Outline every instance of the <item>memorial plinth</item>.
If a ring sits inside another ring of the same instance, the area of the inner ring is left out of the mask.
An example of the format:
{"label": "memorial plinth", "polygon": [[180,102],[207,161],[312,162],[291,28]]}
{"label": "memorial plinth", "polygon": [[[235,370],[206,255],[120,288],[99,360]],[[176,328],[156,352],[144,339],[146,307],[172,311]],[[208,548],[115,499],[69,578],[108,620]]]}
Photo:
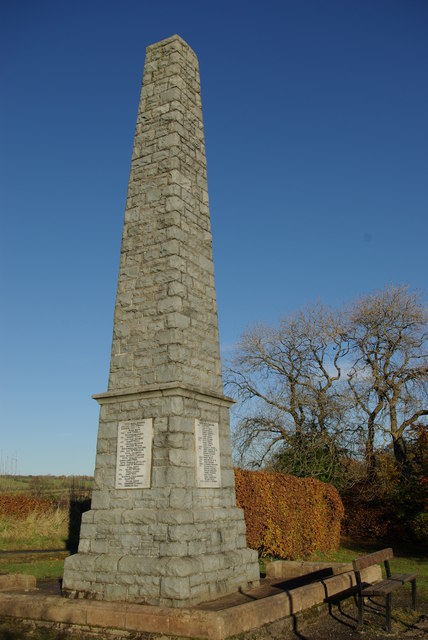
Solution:
{"label": "memorial plinth", "polygon": [[147,48],[142,89],[137,121],[124,222],[114,324],[108,392],[94,396],[100,405],[95,481],[91,510],[83,515],[78,553],[65,561],[63,592],[68,596],[185,607],[259,583],[257,552],[246,548],[244,513],[236,505],[230,441],[229,411],[232,401],[223,395],[218,330],[198,64],[196,55],[180,37],[174,36]]}

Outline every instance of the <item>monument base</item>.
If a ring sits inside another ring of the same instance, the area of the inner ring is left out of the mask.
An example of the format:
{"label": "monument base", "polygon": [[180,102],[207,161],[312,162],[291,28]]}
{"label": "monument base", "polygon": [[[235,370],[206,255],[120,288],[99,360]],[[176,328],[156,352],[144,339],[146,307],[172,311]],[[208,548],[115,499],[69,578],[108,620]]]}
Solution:
{"label": "monument base", "polygon": [[[257,585],[259,581],[258,553],[246,547],[244,511],[236,506],[235,489],[229,434],[229,407],[232,401],[219,394],[207,393],[187,387],[168,384],[97,395],[101,408],[95,483],[90,511],[83,513],[78,553],[65,561],[63,591],[67,596],[112,601],[123,601],[173,607],[187,607]],[[137,427],[122,446],[132,470],[118,477],[117,468],[122,453],[118,436],[118,424],[137,425],[148,420],[153,426],[153,444]],[[150,477],[150,488],[122,488],[122,479],[141,466],[141,477]],[[146,451],[142,466],[134,463],[136,449]],[[208,481],[219,486],[201,486],[208,470]],[[205,457],[206,466],[200,467],[199,457]],[[205,433],[199,431],[200,425],[208,427]],[[217,438],[219,453],[215,450]]]}
{"label": "monument base", "polygon": [[66,597],[125,602],[174,607],[187,607],[259,585],[259,574],[255,559],[258,553],[248,549],[238,550],[196,557],[177,557],[154,558],[131,555],[80,554],[70,557],[67,561],[67,582],[63,587],[63,593]]}

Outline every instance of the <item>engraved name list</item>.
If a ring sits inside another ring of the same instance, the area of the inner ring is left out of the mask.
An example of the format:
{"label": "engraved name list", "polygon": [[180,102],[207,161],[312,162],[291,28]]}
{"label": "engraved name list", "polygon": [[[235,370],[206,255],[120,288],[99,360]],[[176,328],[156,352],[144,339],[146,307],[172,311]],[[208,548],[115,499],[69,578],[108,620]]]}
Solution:
{"label": "engraved name list", "polygon": [[219,436],[218,423],[212,422],[206,422],[195,419],[195,442],[196,464],[196,486],[203,488],[212,488],[221,487],[220,466],[220,457]]}
{"label": "engraved name list", "polygon": [[151,483],[152,439],[153,441],[153,420],[151,418],[141,420],[120,422],[118,428],[117,460],[116,467],[116,488],[122,489],[149,488]]}

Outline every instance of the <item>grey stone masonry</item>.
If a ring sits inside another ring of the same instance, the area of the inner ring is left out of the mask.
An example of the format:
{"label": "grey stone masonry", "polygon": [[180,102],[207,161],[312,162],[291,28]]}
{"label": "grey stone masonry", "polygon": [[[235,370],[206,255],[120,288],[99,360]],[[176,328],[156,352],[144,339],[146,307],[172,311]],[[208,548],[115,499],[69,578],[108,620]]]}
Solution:
{"label": "grey stone masonry", "polygon": [[155,605],[185,607],[258,584],[259,576],[257,553],[247,548],[243,512],[236,505],[230,440],[229,409],[233,401],[223,395],[202,117],[197,55],[176,35],[147,48],[140,104],[138,113],[123,230],[108,391],[94,396],[101,404],[92,509],[83,515],[78,553],[66,559],[62,591],[66,596],[145,603]]}
{"label": "grey stone masonry", "polygon": [[212,252],[198,62],[195,54],[178,36],[147,48],[142,89],[137,121],[126,206],[115,314],[109,385],[109,391],[142,385],[179,382],[222,393],[222,386],[216,301]]}

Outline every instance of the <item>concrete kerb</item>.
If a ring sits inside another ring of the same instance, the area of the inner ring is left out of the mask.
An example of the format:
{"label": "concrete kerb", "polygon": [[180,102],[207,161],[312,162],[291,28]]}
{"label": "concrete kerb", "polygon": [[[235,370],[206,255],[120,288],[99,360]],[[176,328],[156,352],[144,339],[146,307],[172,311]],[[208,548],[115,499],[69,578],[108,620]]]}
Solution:
{"label": "concrete kerb", "polygon": [[291,579],[311,575],[315,578],[326,578],[330,576],[344,573],[353,570],[352,563],[299,561],[280,560],[276,560],[271,562],[266,562],[266,577],[271,578],[276,578]]}
{"label": "concrete kerb", "polygon": [[[337,575],[267,597],[216,611],[198,608],[180,609],[145,605],[109,602],[82,599],[72,600],[53,595],[45,595],[38,592],[17,593],[4,592],[0,594],[0,617],[56,623],[103,629],[112,629],[130,632],[141,632],[183,637],[202,638],[209,640],[222,640],[274,623],[325,602],[326,598],[344,592],[355,585],[355,574],[351,571]],[[381,578],[381,567],[375,566],[365,570],[363,578],[366,582],[374,582]]]}
{"label": "concrete kerb", "polygon": [[32,590],[36,588],[36,579],[34,576],[21,574],[2,574],[0,577],[0,591],[27,591]]}

